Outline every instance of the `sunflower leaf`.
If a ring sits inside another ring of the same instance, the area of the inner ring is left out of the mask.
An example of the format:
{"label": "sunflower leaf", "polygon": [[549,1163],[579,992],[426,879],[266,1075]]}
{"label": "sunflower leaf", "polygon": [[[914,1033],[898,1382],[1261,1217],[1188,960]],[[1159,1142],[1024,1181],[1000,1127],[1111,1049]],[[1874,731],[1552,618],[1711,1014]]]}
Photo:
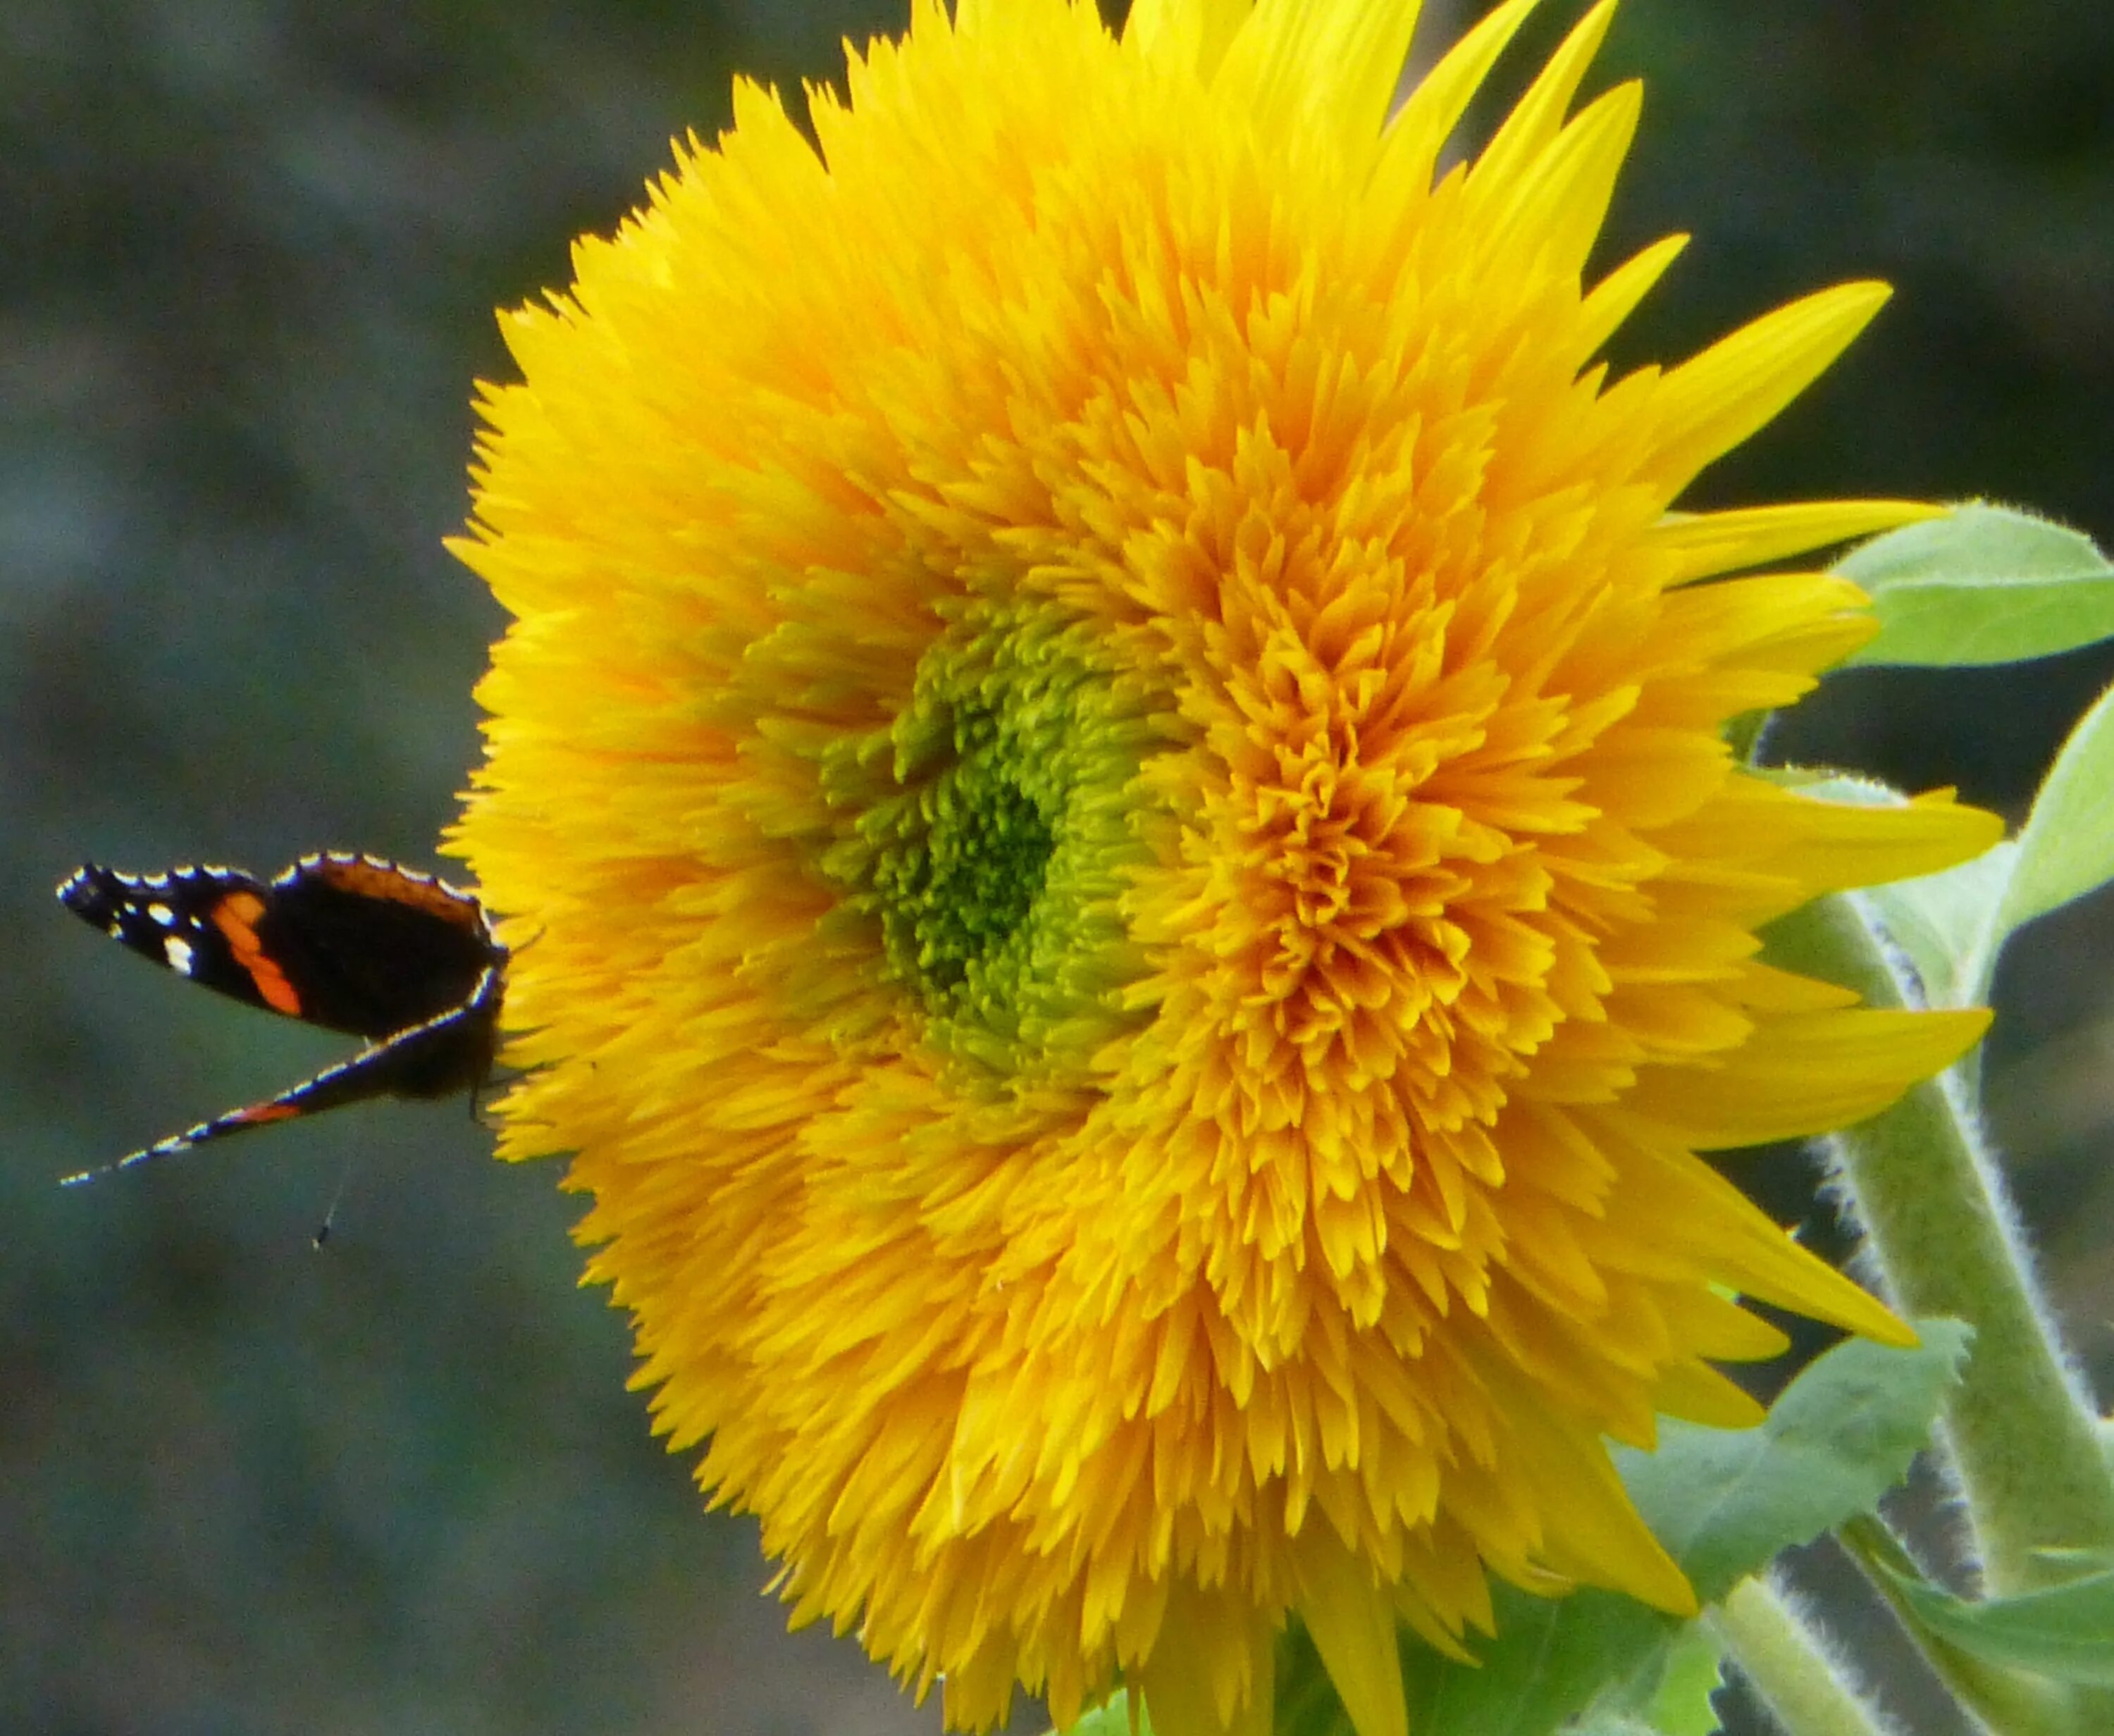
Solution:
{"label": "sunflower leaf", "polygon": [[1882,631],[1848,660],[1852,665],[1961,666],[2007,664],[2069,651],[2114,635],[2114,569],[2088,537],[2027,513],[1977,502],[1963,505],[1945,517],[1910,525],[1868,541],[1837,564],[1836,573],[1860,585],[1872,597]]}
{"label": "sunflower leaf", "polygon": [[1968,1601],[1915,1577],[1875,1564],[1897,1589],[1917,1623],[1934,1636],[1987,1663],[2022,1670],[2045,1678],[2080,1686],[2114,1687],[2114,1569],[2103,1569],[2061,1585],[1984,1601]]}
{"label": "sunflower leaf", "polygon": [[1645,1711],[1645,1720],[1651,1728],[1668,1736],[1713,1736],[1721,1725],[1712,1697],[1722,1683],[1723,1652],[1713,1634],[1703,1624],[1690,1624],[1677,1635],[1659,1661],[1657,1685]]}
{"label": "sunflower leaf", "polygon": [[2108,691],[2089,710],[2066,739],[2036,796],[2034,806],[2019,836],[2016,863],[2004,897],[2000,918],[2005,934],[2114,879],[2114,803],[2107,800],[2108,784],[2114,780],[2114,690]]}
{"label": "sunflower leaf", "polygon": [[1910,956],[1933,1006],[1976,1004],[1985,997],[2002,948],[2011,935],[2027,924],[2114,881],[2114,806],[2106,794],[2114,785],[2114,688],[2088,710],[2059,751],[2018,836],[1973,860],[1938,874],[1865,889],[1855,895],[1875,910],[1891,939]]}
{"label": "sunflower leaf", "polygon": [[1942,1007],[1979,1004],[1988,988],[1987,975],[2002,939],[1995,931],[2017,866],[2018,842],[2006,839],[1977,857],[1939,873],[1860,890],[1850,896],[1876,916],[1887,938],[1905,953],[1918,975],[1928,1004]]}
{"label": "sunflower leaf", "polygon": [[1613,1456],[1640,1510],[1706,1602],[1715,1602],[1787,1546],[1805,1542],[1856,1513],[1868,1510],[1901,1477],[1922,1446],[1968,1348],[1971,1330],[1958,1322],[1938,1319],[1917,1323],[1922,1345],[1906,1352],[1851,1339],[1815,1360],[1781,1394],[1764,1423],[1753,1431],[1725,1431],[1668,1421],[1655,1454],[1617,1448]]}
{"label": "sunflower leaf", "polygon": [[[1614,1456],[1637,1507],[1706,1602],[1715,1602],[1784,1547],[1805,1542],[1874,1504],[1902,1475],[1923,1444],[1967,1345],[1968,1328],[1949,1320],[1920,1322],[1922,1345],[1904,1352],[1853,1339],[1818,1359],[1791,1384],[1757,1429],[1728,1432],[1668,1420],[1656,1453],[1618,1449]],[[1412,1728],[1460,1736],[1542,1736],[1590,1709],[1633,1720],[1651,1716],[1671,1674],[1668,1653],[1687,1624],[1620,1595],[1589,1588],[1553,1601],[1501,1586],[1496,1590],[1497,1638],[1471,1642],[1479,1666],[1462,1665],[1412,1640],[1403,1642]]]}
{"label": "sunflower leaf", "polygon": [[1137,1705],[1134,1717],[1128,1690],[1120,1690],[1100,1705],[1085,1712],[1063,1733],[1063,1736],[1151,1736],[1152,1728],[1142,1700]]}

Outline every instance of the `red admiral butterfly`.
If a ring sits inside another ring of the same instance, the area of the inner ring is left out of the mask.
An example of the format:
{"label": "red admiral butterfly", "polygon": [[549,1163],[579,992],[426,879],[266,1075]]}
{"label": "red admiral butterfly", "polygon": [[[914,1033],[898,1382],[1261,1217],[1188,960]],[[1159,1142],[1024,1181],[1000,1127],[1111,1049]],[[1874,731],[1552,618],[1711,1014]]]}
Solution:
{"label": "red admiral butterfly", "polygon": [[328,852],[304,857],[268,883],[224,866],[186,866],[144,877],[87,864],[57,889],[66,907],[133,950],[232,998],[368,1040],[361,1053],[268,1099],[195,1126],[106,1166],[63,1178],[64,1186],[177,1152],[222,1135],[378,1096],[437,1097],[480,1085],[492,1068],[507,951],[497,940],[479,899],[432,876],[364,855]]}

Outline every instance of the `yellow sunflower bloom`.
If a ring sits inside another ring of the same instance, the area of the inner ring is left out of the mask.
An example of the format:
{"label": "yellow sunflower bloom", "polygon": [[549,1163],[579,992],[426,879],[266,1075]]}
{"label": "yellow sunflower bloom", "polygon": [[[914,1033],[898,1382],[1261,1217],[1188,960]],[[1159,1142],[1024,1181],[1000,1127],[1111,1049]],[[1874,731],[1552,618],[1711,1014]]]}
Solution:
{"label": "yellow sunflower bloom", "polygon": [[1873,629],[1854,588],[1812,571],[1726,578],[1920,514],[1869,500],[1683,516],[1668,509],[1698,470],[1764,424],[1841,351],[1884,297],[1846,285],[1768,315],[1681,366],[1610,379],[1592,358],[1679,250],[1669,240],[1585,286],[1582,273],[1639,109],[1634,85],[1569,112],[1608,11],[1580,25],[1474,162],[1438,173],[1444,144],[1531,0],[1503,6],[1392,112],[1414,0],[1144,0],[1119,37],[1062,0],[922,0],[908,35],[853,58],[847,94],[811,93],[816,145],[753,86],[716,145],[692,142],[615,235],[579,244],[573,287],[506,321],[522,383],[487,388],[467,560],[515,618],[483,688],[489,749],[455,840],[515,939],[506,1157],[570,1152],[596,1278],[631,1313],[657,1421],[718,1504],[757,1512],[797,1621],[827,1616],[972,1729],[996,1722],[1023,1683],[1065,1721],[1121,1678],[1142,1687],[1161,1736],[1267,1729],[1274,1633],[1303,1619],[1362,1736],[1404,1730],[1396,1623],[1457,1652],[1491,1620],[1485,1571],[1546,1592],[1589,1583],[1686,1611],[1691,1589],[1628,1505],[1603,1443],[1650,1443],[1658,1413],[1738,1425],[1758,1413],[1711,1365],[1781,1346],[1731,1291],[1900,1341],[1892,1315],[1794,1244],[1695,1154],[1854,1122],[1961,1052],[1981,1016],[1887,1013],[1757,962],[1757,927],[1824,891],[1928,871],[1981,848],[1995,823],[1940,796],[1892,808],[1829,806],[1743,772],[1723,738],[1728,719],[1792,701]]}

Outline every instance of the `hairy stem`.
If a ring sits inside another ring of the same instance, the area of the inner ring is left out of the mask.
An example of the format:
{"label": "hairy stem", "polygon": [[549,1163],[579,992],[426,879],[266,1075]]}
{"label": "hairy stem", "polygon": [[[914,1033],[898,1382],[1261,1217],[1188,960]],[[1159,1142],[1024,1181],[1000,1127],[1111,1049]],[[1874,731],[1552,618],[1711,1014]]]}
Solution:
{"label": "hairy stem", "polygon": [[[2051,1583],[2068,1571],[2038,1553],[2048,1548],[2114,1548],[2114,1481],[2098,1437],[2098,1418],[2068,1362],[2017,1227],[2002,1173],[1958,1085],[1943,1077],[1915,1087],[1892,1109],[1828,1140],[1827,1147],[1892,1304],[1906,1316],[1951,1315],[1972,1324],[1977,1335],[1970,1363],[1943,1414],[1943,1429],[1972,1525],[1986,1589],[1997,1596]],[[1913,994],[1890,960],[1887,945],[1853,900],[1823,898],[1775,925],[1769,938],[1773,960],[1855,989],[1874,1007],[1913,1005]]]}
{"label": "hairy stem", "polygon": [[1773,1583],[1750,1578],[1736,1588],[1722,1606],[1705,1618],[1714,1633],[1774,1717],[1791,1736],[1897,1736],[1898,1727],[1867,1702],[1837,1665],[1823,1641],[1806,1625],[1791,1601]]}

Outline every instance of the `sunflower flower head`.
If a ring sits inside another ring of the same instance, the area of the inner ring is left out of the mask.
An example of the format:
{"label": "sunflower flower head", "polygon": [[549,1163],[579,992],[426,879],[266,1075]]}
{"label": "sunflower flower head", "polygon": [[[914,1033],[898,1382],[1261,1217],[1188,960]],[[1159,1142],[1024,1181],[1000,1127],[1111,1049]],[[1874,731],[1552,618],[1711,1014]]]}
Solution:
{"label": "sunflower flower head", "polygon": [[1979,1016],[1884,1012],[1758,962],[1757,928],[1823,892],[1929,870],[1981,847],[1993,823],[1940,797],[1888,808],[1827,806],[1741,770],[1723,738],[1728,720],[1792,701],[1872,629],[1854,588],[1810,570],[1736,576],[1920,513],[1869,500],[1682,516],[1669,509],[1696,472],[1769,420],[1850,341],[1884,293],[1847,285],[1770,313],[1679,367],[1611,377],[1594,356],[1679,249],[1668,240],[1586,283],[1586,264],[1639,110],[1632,85],[1572,110],[1608,8],[1581,22],[1474,161],[1439,172],[1443,147],[1531,0],[1499,7],[1394,107],[1416,7],[1392,0],[1140,0],[1120,36],[1063,0],[922,0],[906,36],[853,57],[846,93],[811,91],[813,143],[753,86],[716,145],[693,141],[615,234],[579,244],[572,288],[506,320],[521,382],[487,388],[468,560],[515,618],[483,688],[489,747],[455,843],[517,934],[506,1156],[571,1152],[591,1270],[631,1314],[657,1421],[717,1503],[756,1512],[797,1620],[829,1618],[973,1730],[997,1722],[1023,1683],[1066,1721],[1120,1679],[1142,1687],[1162,1736],[1267,1730],[1274,1634],[1302,1620],[1361,1736],[1402,1736],[1397,1623],[1457,1654],[1490,1624],[1489,1572],[1544,1592],[1593,1583],[1686,1611],[1691,1589],[1624,1497],[1604,1443],[1650,1443],[1658,1414],[1736,1425],[1758,1413],[1711,1364],[1781,1346],[1733,1292],[1897,1341],[1899,1323],[1751,1208],[1695,1154],[1841,1126],[1871,1113],[1973,1040]]}

